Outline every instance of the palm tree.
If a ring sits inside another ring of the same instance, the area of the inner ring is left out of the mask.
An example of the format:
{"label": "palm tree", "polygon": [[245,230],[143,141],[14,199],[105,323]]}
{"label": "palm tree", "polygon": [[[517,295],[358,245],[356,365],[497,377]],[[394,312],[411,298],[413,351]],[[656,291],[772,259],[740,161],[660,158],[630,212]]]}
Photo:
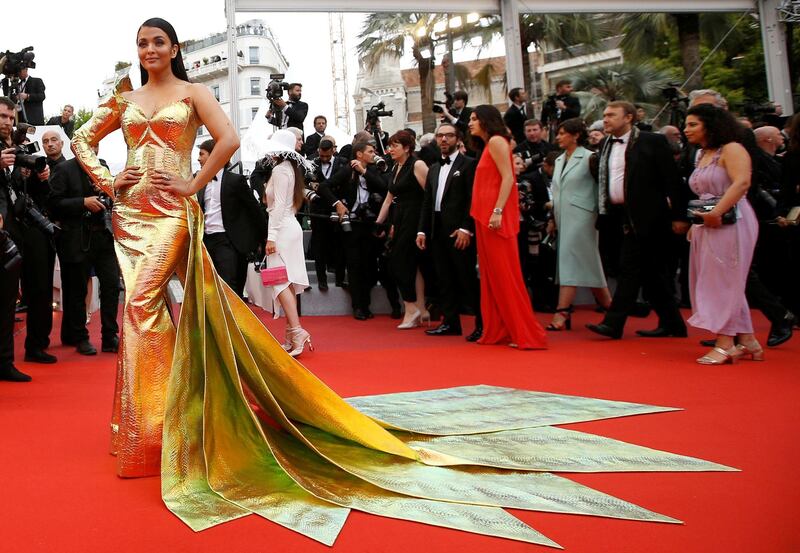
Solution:
{"label": "palm tree", "polygon": [[641,104],[648,111],[653,112],[656,105],[662,103],[661,91],[674,77],[669,72],[658,69],[648,63],[631,63],[627,62],[613,65],[593,66],[579,73],[573,80],[573,86],[581,100],[582,117],[589,121],[599,119],[606,104],[616,100],[624,100]]}
{"label": "palm tree", "polygon": [[711,13],[698,14],[637,13],[639,14],[624,14],[619,20],[620,31],[624,36],[620,44],[627,59],[638,61],[651,57],[662,43],[666,42],[667,37],[677,34],[681,60],[687,90],[701,88],[703,84],[702,70],[694,72],[701,63],[700,53],[701,37],[716,42],[725,31],[729,20],[726,14]]}
{"label": "palm tree", "polygon": [[[417,66],[419,76],[422,112],[423,132],[433,132],[436,125],[435,115],[432,110],[435,88],[434,70],[435,62],[433,54],[437,40],[442,37],[433,29],[449,22],[448,14],[408,13],[374,13],[367,16],[358,37],[360,41],[357,46],[357,51],[363,64],[369,70],[374,70],[387,56],[402,57],[409,47]],[[466,47],[473,38],[479,37],[482,44],[488,44],[494,36],[495,31],[480,23],[476,25],[464,25],[449,31],[454,39],[461,39]],[[457,78],[464,78],[464,71],[456,67]]]}

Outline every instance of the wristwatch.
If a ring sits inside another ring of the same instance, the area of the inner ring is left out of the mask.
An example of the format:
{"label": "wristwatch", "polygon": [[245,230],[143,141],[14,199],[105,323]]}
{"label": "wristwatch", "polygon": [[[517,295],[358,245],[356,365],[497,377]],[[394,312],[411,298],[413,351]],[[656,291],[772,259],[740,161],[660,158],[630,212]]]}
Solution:
{"label": "wristwatch", "polygon": [[496,207],[492,210],[493,215],[494,214],[502,215],[504,209]]}

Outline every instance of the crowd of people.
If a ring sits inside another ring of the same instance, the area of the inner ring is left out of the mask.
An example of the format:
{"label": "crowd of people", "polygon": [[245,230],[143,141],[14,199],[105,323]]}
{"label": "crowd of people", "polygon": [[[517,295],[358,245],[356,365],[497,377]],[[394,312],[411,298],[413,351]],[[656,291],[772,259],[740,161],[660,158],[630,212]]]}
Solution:
{"label": "crowd of people", "polygon": [[[621,339],[627,318],[657,312],[657,328],[636,332],[644,337],[685,337],[688,331],[679,307],[693,309],[687,323],[715,334],[699,364],[721,364],[743,358],[764,359],[763,349],[754,336],[750,308],[761,309],[772,325],[765,345],[774,347],[790,339],[800,311],[800,297],[793,279],[800,257],[800,117],[760,122],[730,114],[725,99],[712,90],[692,91],[683,129],[668,125],[656,129],[637,106],[624,101],[609,102],[600,121],[586,125],[569,80],[562,80],[536,119],[525,89],[512,88],[504,115],[495,106],[468,107],[468,94],[458,90],[443,111],[435,133],[418,137],[412,128],[385,134],[376,119],[339,149],[322,114],[313,118],[314,132],[305,138],[302,130],[309,111],[299,83],[289,84],[288,99],[273,101],[268,117],[277,130],[249,179],[226,166],[196,197],[205,218],[204,243],[218,273],[236,294],[244,296],[249,262],[255,261],[272,293],[273,312],[286,314],[285,349],[295,356],[311,345],[311,336],[301,325],[297,295],[310,287],[304,259],[313,258],[319,292],[329,291],[329,279],[349,292],[354,319],[371,320],[372,289],[380,282],[400,331],[424,326],[430,336],[463,335],[461,314],[476,316],[467,341],[531,349],[546,347],[545,331],[534,318],[534,310],[554,313],[546,331],[570,331],[577,289],[590,288],[602,319],[586,328],[605,337]],[[27,167],[13,150],[14,122],[22,119],[18,103],[0,97],[2,243],[15,245],[21,253],[15,258],[6,244],[0,276],[0,379],[26,381],[30,378],[13,366],[13,312],[20,303],[27,309],[26,362],[56,363],[48,350],[53,322],[51,296],[55,257],[60,259],[63,306],[60,340],[85,355],[97,354],[87,332],[87,283],[97,275],[100,289],[102,352],[117,352],[120,272],[114,253],[110,198],[95,188],[77,160],[64,160],[61,135],[50,130],[41,137],[47,164]],[[71,136],[74,130],[72,105],[47,121]],[[30,105],[40,85],[29,78],[27,120],[43,125],[44,115]],[[121,184],[136,183],[143,173],[130,166],[116,177]],[[201,169],[215,148],[213,139],[198,146]],[[307,253],[302,246],[304,218],[312,231]],[[59,227],[56,233],[30,212],[43,214]]]}

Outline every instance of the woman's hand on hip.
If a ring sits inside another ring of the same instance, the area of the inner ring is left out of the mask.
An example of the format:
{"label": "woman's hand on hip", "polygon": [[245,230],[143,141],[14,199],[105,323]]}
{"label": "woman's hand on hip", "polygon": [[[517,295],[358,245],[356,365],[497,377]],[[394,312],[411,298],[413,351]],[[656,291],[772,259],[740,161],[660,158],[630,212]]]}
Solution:
{"label": "woman's hand on hip", "polygon": [[266,251],[267,255],[271,255],[277,253],[277,249],[276,242],[271,240],[266,242]]}
{"label": "woman's hand on hip", "polygon": [[191,181],[184,179],[176,174],[165,171],[155,170],[151,181],[156,188],[162,191],[175,194],[186,197],[194,194],[191,185]]}
{"label": "woman's hand on hip", "polygon": [[502,223],[502,214],[494,213],[490,216],[488,227],[492,230],[500,230]]}
{"label": "woman's hand on hip", "polygon": [[117,175],[113,183],[113,188],[115,192],[123,188],[137,184],[143,175],[138,166],[130,166],[127,167]]}

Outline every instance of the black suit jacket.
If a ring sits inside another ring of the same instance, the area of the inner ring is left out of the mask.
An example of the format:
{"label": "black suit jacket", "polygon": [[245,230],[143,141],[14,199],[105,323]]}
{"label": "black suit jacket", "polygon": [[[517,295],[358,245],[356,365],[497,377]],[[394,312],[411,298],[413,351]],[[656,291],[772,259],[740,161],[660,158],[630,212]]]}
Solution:
{"label": "black suit jacket", "polygon": [[[301,101],[297,101],[292,103],[288,103],[283,115],[286,119],[286,127],[294,127],[303,130],[303,124],[308,112],[308,104]],[[277,126],[274,114],[268,121],[272,124]]]}
{"label": "black suit jacket", "polygon": [[84,261],[86,253],[83,248],[88,244],[89,225],[102,225],[104,213],[91,214],[84,206],[84,198],[98,195],[88,176],[75,158],[61,162],[53,167],[50,179],[50,195],[48,203],[52,219],[58,222],[62,230],[56,237],[56,247],[62,263],[71,263]]}
{"label": "black suit jacket", "polygon": [[[458,154],[454,160],[446,181],[441,203],[442,231],[448,236],[458,229],[462,228],[474,233],[474,222],[469,213],[472,199],[472,191],[477,161],[462,154]],[[442,166],[440,161],[432,165],[428,173],[418,231],[424,233],[431,238],[433,233],[433,219],[440,172]]]}
{"label": "black suit jacket", "polygon": [[556,96],[556,99],[562,100],[566,108],[559,113],[554,101],[548,101],[543,108],[541,118],[542,124],[546,126],[554,120],[560,123],[572,118],[579,117],[581,113],[581,107],[579,98],[570,94],[568,95]]}
{"label": "black suit jacket", "polygon": [[[238,252],[243,255],[247,255],[254,251],[266,240],[267,232],[267,223],[265,214],[248,183],[246,177],[224,170],[222,178],[220,197],[223,225],[226,235]],[[196,194],[200,206],[204,211],[205,187]]]}
{"label": "black suit jacket", "polygon": [[508,109],[503,116],[504,122],[511,132],[517,144],[521,144],[525,140],[524,125],[525,121],[530,118],[532,112],[528,106],[525,107],[527,115],[526,115],[513,103]]}
{"label": "black suit jacket", "polygon": [[[649,132],[639,132],[638,138],[627,143],[625,155],[624,194],[624,207],[627,218],[637,236],[645,237],[663,232],[671,232],[671,222],[686,219],[686,197],[681,192],[682,181],[680,177],[679,170],[667,140],[663,135]],[[607,139],[603,142],[602,149],[610,146]],[[607,187],[609,183],[602,183]]]}
{"label": "black suit jacket", "polygon": [[49,119],[46,124],[49,125],[57,125],[61,127],[66,135],[71,139],[74,133],[74,126],[75,122],[74,119],[70,119],[65,123],[63,123],[61,116],[54,116]]}
{"label": "black suit jacket", "polygon": [[[361,175],[350,167],[349,163],[344,163],[341,168],[328,179],[319,184],[318,193],[332,205],[341,200],[348,209],[352,209],[355,203]],[[388,180],[371,165],[369,165],[364,175],[368,192],[372,194],[377,193],[385,196],[388,190]]]}
{"label": "black suit jacket", "polygon": [[320,141],[322,137],[315,131],[306,138],[304,146],[304,152],[305,156],[309,158],[313,158],[318,156],[318,150]]}
{"label": "black suit jacket", "polygon": [[[30,96],[23,102],[25,110],[26,122],[33,125],[43,125],[44,121],[43,102],[45,98],[45,86],[42,79],[29,76],[26,81],[25,87],[23,91]],[[3,95],[8,97],[10,83],[7,78],[2,80]]]}
{"label": "black suit jacket", "polygon": [[[459,113],[457,116],[457,120],[452,124],[461,132],[463,138],[469,137],[468,124],[473,109],[465,106]],[[450,124],[450,120],[444,120],[443,122]]]}

